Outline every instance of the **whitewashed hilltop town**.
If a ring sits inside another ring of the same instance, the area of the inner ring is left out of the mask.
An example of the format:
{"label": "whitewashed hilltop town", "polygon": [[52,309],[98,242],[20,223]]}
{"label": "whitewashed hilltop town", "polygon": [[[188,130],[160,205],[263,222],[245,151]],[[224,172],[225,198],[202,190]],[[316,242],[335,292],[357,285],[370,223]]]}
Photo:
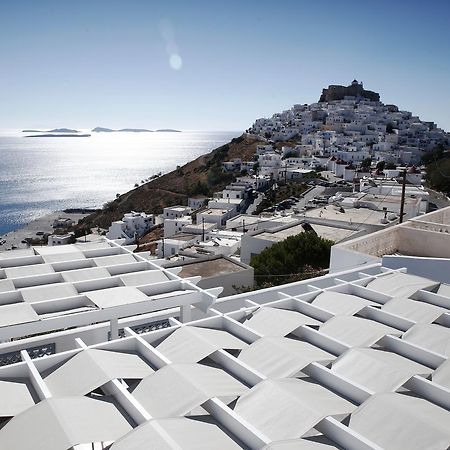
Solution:
{"label": "whitewashed hilltop town", "polygon": [[[267,449],[309,448],[413,450],[450,448],[450,202],[447,193],[428,188],[430,164],[422,165],[436,150],[444,155],[449,136],[430,123],[379,102],[378,94],[367,92],[356,81],[349,87],[329,87],[318,104],[298,106],[268,119],[259,119],[246,134],[182,167],[134,189],[79,220],[73,213],[55,214],[46,231],[39,227],[32,239],[24,238],[15,248],[0,253],[0,449],[50,450],[73,449],[111,450],[166,449]],[[196,174],[204,178],[191,178],[190,193],[171,206],[173,192],[165,188]],[[156,208],[131,208],[140,198],[146,200],[153,194],[160,202]]]}
{"label": "whitewashed hilltop town", "polygon": [[[211,195],[191,195],[185,205],[177,204],[165,207],[159,215],[156,211],[128,211],[121,220],[114,220],[108,230],[98,230],[77,240],[106,239],[132,250],[166,268],[177,267],[182,277],[201,276],[200,287],[223,286],[223,296],[255,288],[258,280],[252,259],[266,249],[302,233],[309,232],[333,242],[332,256],[336,254],[335,249],[364,236],[368,253],[372,257],[387,251],[395,253],[397,247],[376,249],[369,245],[371,235],[449,204],[447,196],[424,187],[425,168],[422,164],[423,156],[450,142],[450,135],[431,122],[424,122],[410,112],[400,110],[396,105],[384,105],[376,92],[364,90],[362,83],[354,80],[348,87],[332,85],[323,90],[319,102],[308,105],[296,104],[290,109],[266,118],[257,119],[244,135],[259,139],[252,158],[248,160],[237,158],[220,162],[221,171],[232,180],[224,189]],[[50,247],[77,242],[74,233],[70,231],[74,221],[59,216],[53,223],[54,234],[48,233],[47,242]],[[332,258],[324,270],[335,265]]]}

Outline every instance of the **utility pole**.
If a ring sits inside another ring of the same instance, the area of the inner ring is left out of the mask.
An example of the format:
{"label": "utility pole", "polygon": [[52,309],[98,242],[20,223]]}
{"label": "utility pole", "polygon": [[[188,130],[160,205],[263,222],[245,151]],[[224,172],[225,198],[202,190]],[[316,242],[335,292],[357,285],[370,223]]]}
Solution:
{"label": "utility pole", "polygon": [[242,227],[243,229],[243,233],[245,233],[245,219],[243,219],[242,223],[243,223]]}
{"label": "utility pole", "polygon": [[165,255],[165,247],[164,236],[162,236],[162,256],[164,259]]}
{"label": "utility pole", "polygon": [[204,224],[205,220],[203,216],[202,218],[202,242],[204,242],[205,238],[205,228]]}
{"label": "utility pole", "polygon": [[406,169],[405,169],[402,174],[402,192],[401,197],[400,214],[399,223],[402,223],[403,221],[404,208],[405,198],[406,172],[407,174]]}

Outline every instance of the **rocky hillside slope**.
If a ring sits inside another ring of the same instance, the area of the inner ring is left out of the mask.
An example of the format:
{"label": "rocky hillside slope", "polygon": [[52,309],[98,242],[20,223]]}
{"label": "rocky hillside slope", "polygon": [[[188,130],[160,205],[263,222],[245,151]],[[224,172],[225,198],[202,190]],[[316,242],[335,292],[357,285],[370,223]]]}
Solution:
{"label": "rocky hillside slope", "polygon": [[93,213],[86,217],[79,223],[79,227],[95,227],[108,228],[112,221],[121,219],[123,214],[132,210],[150,213],[161,213],[164,207],[179,204],[186,204],[189,196],[201,194],[211,194],[222,189],[235,178],[232,174],[222,173],[221,162],[240,157],[243,160],[251,160],[256,150],[256,146],[262,143],[263,139],[255,135],[243,134],[243,135],[220,147],[172,171],[138,187],[120,196],[116,199],[106,204],[103,209]]}

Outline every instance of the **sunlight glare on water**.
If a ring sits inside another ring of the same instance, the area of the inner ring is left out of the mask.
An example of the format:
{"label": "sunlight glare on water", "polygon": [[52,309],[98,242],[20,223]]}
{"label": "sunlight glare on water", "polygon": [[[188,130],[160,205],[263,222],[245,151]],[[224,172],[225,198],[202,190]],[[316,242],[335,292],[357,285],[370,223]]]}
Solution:
{"label": "sunlight glare on water", "polygon": [[165,173],[227,142],[232,138],[238,136],[240,132],[217,132],[186,131],[179,133],[162,132],[144,133],[92,133],[91,137],[25,138],[25,133],[15,132],[0,132],[0,234],[10,231],[36,218],[52,211],[78,207],[99,208],[106,202],[114,198],[117,192],[121,194],[133,188],[135,183],[139,183],[160,172]]}

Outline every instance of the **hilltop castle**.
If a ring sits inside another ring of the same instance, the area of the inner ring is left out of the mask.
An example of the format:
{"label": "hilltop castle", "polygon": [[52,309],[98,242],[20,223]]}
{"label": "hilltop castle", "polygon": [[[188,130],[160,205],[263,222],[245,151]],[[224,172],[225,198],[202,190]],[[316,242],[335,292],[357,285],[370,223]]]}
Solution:
{"label": "hilltop castle", "polygon": [[374,101],[380,101],[380,95],[376,92],[365,90],[363,87],[363,82],[358,82],[355,78],[350,85],[346,87],[339,85],[330,85],[327,89],[323,89],[319,102],[328,102],[336,100],[343,100],[346,96],[358,97],[362,97]]}

